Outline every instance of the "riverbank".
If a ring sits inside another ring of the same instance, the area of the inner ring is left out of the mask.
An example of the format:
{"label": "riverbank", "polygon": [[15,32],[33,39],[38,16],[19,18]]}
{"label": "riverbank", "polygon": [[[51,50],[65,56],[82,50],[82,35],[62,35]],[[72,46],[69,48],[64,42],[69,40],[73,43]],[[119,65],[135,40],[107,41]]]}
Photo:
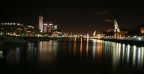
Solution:
{"label": "riverbank", "polygon": [[0,42],[14,43],[23,43],[37,41],[43,41],[56,40],[67,40],[71,38],[67,37],[40,37],[26,36],[0,36]]}

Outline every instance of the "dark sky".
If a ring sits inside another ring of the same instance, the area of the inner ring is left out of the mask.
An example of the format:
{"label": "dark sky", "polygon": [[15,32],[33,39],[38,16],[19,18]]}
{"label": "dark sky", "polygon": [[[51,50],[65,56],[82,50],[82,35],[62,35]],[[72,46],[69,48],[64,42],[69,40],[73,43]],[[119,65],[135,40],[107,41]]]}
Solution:
{"label": "dark sky", "polygon": [[1,11],[0,18],[0,22],[11,22],[11,21],[15,22],[19,22],[26,25],[32,25],[36,27],[38,24],[38,16],[42,13],[45,22],[47,22],[49,21],[59,26],[58,27],[58,28],[67,33],[73,32],[75,34],[84,34],[88,33],[91,34],[96,30],[97,32],[101,32],[107,29],[112,28],[113,28],[113,19],[115,18],[117,21],[119,25],[120,29],[125,29],[134,27],[139,25],[144,24],[144,3],[142,2],[138,2],[122,0],[119,1],[115,0],[116,1],[108,0],[95,0],[95,2],[93,1],[88,0],[86,1],[82,0],[72,1],[66,0],[68,1],[57,0],[59,1],[49,0],[43,0],[39,1],[29,0],[10,0],[12,1],[5,0],[4,2],[0,2],[0,7]]}

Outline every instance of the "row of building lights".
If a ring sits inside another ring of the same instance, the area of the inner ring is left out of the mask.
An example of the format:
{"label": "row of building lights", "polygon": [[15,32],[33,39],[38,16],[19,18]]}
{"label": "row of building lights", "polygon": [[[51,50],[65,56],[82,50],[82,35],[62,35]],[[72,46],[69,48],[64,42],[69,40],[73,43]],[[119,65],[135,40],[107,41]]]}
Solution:
{"label": "row of building lights", "polygon": [[18,23],[1,23],[1,25],[19,25],[17,26],[21,25],[22,27],[22,24]]}

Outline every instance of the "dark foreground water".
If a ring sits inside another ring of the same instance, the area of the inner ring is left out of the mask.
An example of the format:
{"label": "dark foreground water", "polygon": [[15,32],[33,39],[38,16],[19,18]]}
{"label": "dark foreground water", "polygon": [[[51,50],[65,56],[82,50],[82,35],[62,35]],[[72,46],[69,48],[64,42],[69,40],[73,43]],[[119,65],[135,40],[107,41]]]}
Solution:
{"label": "dark foreground water", "polygon": [[121,73],[130,74],[143,74],[144,72],[144,47],[140,46],[125,44],[113,42],[99,40],[93,39],[78,39],[72,38],[74,39],[64,40],[51,40],[47,41],[33,42],[22,44],[16,44],[8,43],[0,44],[0,74],[31,74],[52,74],[56,73],[65,74],[93,74],[91,73],[98,74],[123,74]]}

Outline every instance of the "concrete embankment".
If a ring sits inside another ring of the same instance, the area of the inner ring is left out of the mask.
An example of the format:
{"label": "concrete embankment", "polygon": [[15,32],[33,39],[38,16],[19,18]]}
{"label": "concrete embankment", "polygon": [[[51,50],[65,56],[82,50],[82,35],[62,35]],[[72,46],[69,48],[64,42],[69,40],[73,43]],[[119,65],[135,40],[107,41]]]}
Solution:
{"label": "concrete embankment", "polygon": [[129,40],[117,39],[106,39],[103,38],[99,40],[111,41],[114,42],[123,43],[127,44],[134,45],[144,46],[144,41],[136,40]]}

